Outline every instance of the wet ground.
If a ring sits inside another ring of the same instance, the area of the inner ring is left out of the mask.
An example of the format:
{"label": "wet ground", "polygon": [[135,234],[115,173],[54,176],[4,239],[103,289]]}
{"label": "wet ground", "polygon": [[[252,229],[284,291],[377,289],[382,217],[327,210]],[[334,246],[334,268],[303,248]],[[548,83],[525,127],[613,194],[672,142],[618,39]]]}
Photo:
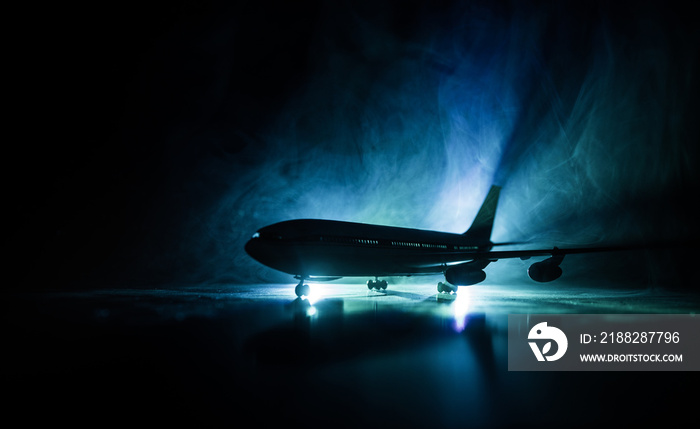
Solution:
{"label": "wet ground", "polygon": [[23,423],[67,421],[92,425],[107,423],[212,423],[241,426],[274,424],[337,427],[393,426],[402,427],[578,426],[651,423],[672,424],[688,416],[696,421],[697,374],[656,372],[508,372],[507,367],[507,314],[519,313],[696,313],[700,308],[700,295],[656,290],[606,289],[549,285],[496,286],[487,284],[461,289],[456,297],[436,294],[435,283],[391,285],[386,292],[369,291],[360,284],[313,285],[310,299],[296,299],[291,285],[208,285],[152,289],[122,289],[56,293],[6,293],[3,300],[3,385],[12,398],[4,404],[10,416],[21,416]]}

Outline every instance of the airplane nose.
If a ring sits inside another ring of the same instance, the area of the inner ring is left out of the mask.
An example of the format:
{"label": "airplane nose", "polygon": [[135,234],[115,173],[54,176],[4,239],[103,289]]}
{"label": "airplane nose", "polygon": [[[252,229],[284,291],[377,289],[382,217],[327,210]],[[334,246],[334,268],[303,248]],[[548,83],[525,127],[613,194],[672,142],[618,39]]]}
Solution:
{"label": "airplane nose", "polygon": [[245,245],[244,249],[248,255],[257,261],[262,263],[262,259],[264,259],[264,244],[260,242],[259,238],[250,239]]}
{"label": "airplane nose", "polygon": [[256,253],[257,247],[258,247],[255,239],[251,239],[245,244],[244,249],[248,255],[256,259]]}

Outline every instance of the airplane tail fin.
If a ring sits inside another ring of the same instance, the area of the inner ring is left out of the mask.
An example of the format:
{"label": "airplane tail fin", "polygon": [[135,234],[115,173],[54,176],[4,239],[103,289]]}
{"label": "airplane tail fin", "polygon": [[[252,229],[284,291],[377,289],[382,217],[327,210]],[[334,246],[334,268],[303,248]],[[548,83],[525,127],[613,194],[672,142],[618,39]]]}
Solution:
{"label": "airplane tail fin", "polygon": [[486,243],[490,242],[492,229],[501,188],[500,186],[493,185],[488,193],[471,226],[463,235],[466,238],[471,241],[481,243]]}

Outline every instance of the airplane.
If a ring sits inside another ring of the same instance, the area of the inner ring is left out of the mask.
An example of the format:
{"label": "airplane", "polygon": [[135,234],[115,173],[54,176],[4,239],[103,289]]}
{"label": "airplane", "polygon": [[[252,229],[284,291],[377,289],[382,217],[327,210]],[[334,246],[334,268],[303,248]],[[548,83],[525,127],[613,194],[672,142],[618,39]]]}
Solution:
{"label": "airplane", "polygon": [[587,248],[520,250],[492,250],[496,247],[516,243],[492,243],[491,235],[501,187],[493,184],[469,229],[462,234],[381,225],[317,219],[302,219],[283,221],[259,229],[245,245],[245,251],[254,259],[266,266],[293,275],[299,282],[294,292],[300,298],[309,295],[310,289],[305,280],[330,281],[345,277],[375,277],[366,283],[369,290],[384,290],[389,284],[379,277],[443,274],[446,282],[438,282],[437,289],[439,293],[456,293],[459,286],[476,285],[486,279],[485,266],[500,259],[511,258],[529,259],[534,256],[550,256],[546,259],[532,264],[528,270],[529,277],[538,282],[548,282],[558,279],[562,274],[561,264],[566,254],[628,249],[624,247]]}

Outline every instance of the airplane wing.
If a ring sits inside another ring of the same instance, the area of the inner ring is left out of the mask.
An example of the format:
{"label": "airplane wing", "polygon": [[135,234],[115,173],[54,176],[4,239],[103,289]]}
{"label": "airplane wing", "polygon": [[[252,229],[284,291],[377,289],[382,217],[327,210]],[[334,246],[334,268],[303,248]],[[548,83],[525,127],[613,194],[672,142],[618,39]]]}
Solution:
{"label": "airplane wing", "polygon": [[563,256],[569,254],[595,253],[599,252],[618,251],[633,250],[643,248],[640,246],[636,246],[627,245],[623,246],[590,247],[582,248],[560,248],[556,246],[549,249],[510,250],[500,251],[487,251],[477,254],[477,259],[487,259],[493,261],[501,259],[517,258],[526,259],[535,256]]}
{"label": "airplane wing", "polygon": [[648,250],[670,248],[687,247],[690,243],[682,242],[651,242],[653,243],[635,244],[615,245],[592,247],[568,248],[560,248],[556,246],[550,249],[539,249],[523,250],[485,251],[480,253],[476,253],[478,259],[482,258],[494,261],[501,259],[516,258],[527,259],[534,256],[563,256],[569,254],[576,254],[606,252],[615,251]]}
{"label": "airplane wing", "polygon": [[434,272],[438,270],[445,272],[473,273],[482,270],[490,263],[502,259],[519,258],[524,260],[538,256],[550,256],[546,260],[533,263],[528,273],[535,281],[550,281],[557,278],[561,275],[560,265],[565,255],[572,254],[594,253],[603,252],[638,250],[644,249],[649,250],[664,248],[688,246],[688,243],[650,243],[648,244],[635,244],[600,246],[596,247],[566,248],[553,247],[544,249],[510,250],[488,250],[465,253],[464,259],[440,264],[427,264],[414,267],[418,270],[429,272]]}

